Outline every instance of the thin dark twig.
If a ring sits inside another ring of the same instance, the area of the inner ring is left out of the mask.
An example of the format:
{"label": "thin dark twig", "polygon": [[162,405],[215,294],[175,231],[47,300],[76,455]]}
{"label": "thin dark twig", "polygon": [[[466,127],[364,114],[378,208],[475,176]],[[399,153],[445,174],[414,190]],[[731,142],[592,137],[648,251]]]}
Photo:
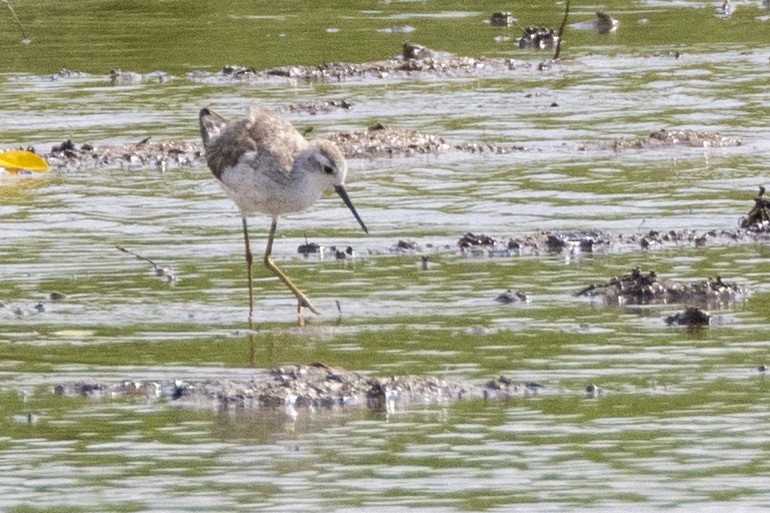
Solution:
{"label": "thin dark twig", "polygon": [[570,0],[566,0],[565,4],[565,8],[564,17],[558,31],[558,39],[556,45],[556,50],[553,59],[556,60],[560,57],[560,53],[563,33],[567,23],[570,6]]}
{"label": "thin dark twig", "polygon": [[7,6],[14,20],[19,27],[23,38],[23,42],[30,42],[27,36],[23,26],[15,12],[12,5],[11,6],[10,0],[0,0]]}
{"label": "thin dark twig", "polygon": [[145,261],[151,264],[155,269],[156,269],[160,267],[152,260],[148,258],[138,254],[119,245],[116,245],[116,249],[134,256],[138,259]]}
{"label": "thin dark twig", "polygon": [[139,259],[147,262],[152,265],[157,276],[164,277],[168,282],[174,284],[177,280],[177,278],[171,270],[160,266],[155,262],[148,258],[138,254],[119,245],[116,245],[116,249],[131,255]]}

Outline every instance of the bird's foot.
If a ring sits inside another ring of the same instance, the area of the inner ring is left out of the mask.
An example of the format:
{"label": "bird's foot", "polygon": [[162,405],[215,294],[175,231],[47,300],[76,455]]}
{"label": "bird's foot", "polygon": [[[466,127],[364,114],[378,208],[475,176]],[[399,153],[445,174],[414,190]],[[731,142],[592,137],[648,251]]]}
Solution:
{"label": "bird's foot", "polygon": [[310,302],[307,298],[303,296],[304,297],[298,297],[298,304],[297,308],[298,318],[298,323],[299,327],[304,327],[304,309],[307,308],[316,315],[320,315],[320,311],[317,310]]}
{"label": "bird's foot", "polygon": [[298,312],[301,316],[304,308],[306,308],[316,315],[321,315],[321,312],[316,308],[313,305],[307,297],[303,295],[297,295],[298,303]]}

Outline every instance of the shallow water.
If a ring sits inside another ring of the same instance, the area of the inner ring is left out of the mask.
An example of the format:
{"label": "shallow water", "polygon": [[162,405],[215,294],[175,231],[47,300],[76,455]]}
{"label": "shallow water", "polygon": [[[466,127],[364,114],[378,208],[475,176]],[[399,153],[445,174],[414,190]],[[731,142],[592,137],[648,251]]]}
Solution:
{"label": "shallow water", "polygon": [[[102,0],[65,4],[31,0],[13,4],[32,44],[23,45],[13,29],[0,33],[0,137],[4,146],[33,145],[42,151],[68,138],[79,144],[130,143],[146,138],[197,138],[197,109],[207,104],[229,115],[240,115],[251,101],[274,107],[344,98],[354,108],[316,115],[291,113],[292,122],[317,134],[364,128],[377,122],[442,135],[448,139],[524,147],[507,155],[450,153],[431,156],[349,161],[349,192],[371,233],[365,236],[343,204],[331,197],[280,222],[274,256],[325,314],[297,329],[294,304],[284,286],[256,267],[258,342],[254,356],[243,336],[247,304],[240,223],[235,209],[204,167],[175,170],[87,169],[32,178],[0,177],[0,280],[0,494],[0,509],[7,511],[537,511],[760,510],[767,501],[769,388],[759,366],[770,362],[767,243],[723,243],[604,254],[479,257],[458,255],[455,241],[468,230],[504,240],[543,230],[598,230],[628,234],[643,230],[734,230],[770,167],[768,14],[760,2],[736,2],[731,17],[702,2],[645,2],[601,5],[621,20],[618,34],[604,36],[569,28],[562,61],[543,73],[537,67],[549,54],[520,51],[493,38],[518,31],[488,27],[478,4],[418,2],[351,2],[299,12],[297,5],[230,1],[191,8],[187,2],[139,2],[127,7]],[[387,414],[359,411],[221,415],[155,401],[71,399],[51,395],[54,385],[79,380],[249,379],[280,363],[316,361],[374,374],[431,374],[481,383],[499,375],[545,385],[540,396],[494,404],[478,400]],[[390,58],[405,39],[459,54],[516,58],[510,75],[372,77],[320,84],[283,83],[246,84],[195,78],[191,73],[239,63],[256,67]],[[666,326],[662,319],[685,306],[605,307],[573,296],[581,288],[637,267],[674,279],[695,280],[718,275],[746,286],[749,297],[714,314],[712,327],[693,332]],[[580,150],[587,143],[643,136],[661,128],[692,128],[744,139],[741,147],[613,151]],[[305,238],[329,246],[353,246],[358,254],[349,262],[296,255]],[[562,5],[521,8],[514,13],[522,25],[559,25]],[[111,87],[109,69],[165,73],[170,78]],[[172,286],[154,274],[151,264],[115,249],[117,244],[169,268],[179,280]],[[428,270],[420,269],[420,255],[391,252],[399,240],[415,241],[430,258]],[[530,295],[528,304],[500,305],[493,298],[510,287]],[[269,220],[252,219],[254,251],[261,251]],[[589,21],[598,5],[575,6],[573,22]],[[51,81],[49,77],[63,66],[81,74]],[[605,395],[589,400],[583,390],[595,382]],[[52,291],[67,297],[50,302]]]}

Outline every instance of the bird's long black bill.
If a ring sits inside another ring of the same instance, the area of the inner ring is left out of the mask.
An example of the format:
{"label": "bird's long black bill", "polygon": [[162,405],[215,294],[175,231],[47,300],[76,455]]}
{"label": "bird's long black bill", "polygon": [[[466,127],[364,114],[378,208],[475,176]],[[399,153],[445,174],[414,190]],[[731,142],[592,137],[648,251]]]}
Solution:
{"label": "bird's long black bill", "polygon": [[361,218],[357,212],[350,199],[344,186],[340,185],[336,185],[335,190],[350,210],[365,232],[368,233],[368,230]]}

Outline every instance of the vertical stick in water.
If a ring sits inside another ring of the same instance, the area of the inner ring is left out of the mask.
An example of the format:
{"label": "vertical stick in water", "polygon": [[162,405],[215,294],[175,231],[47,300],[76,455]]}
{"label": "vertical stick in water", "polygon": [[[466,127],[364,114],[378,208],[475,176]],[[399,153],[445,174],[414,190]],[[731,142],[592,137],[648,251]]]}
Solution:
{"label": "vertical stick in water", "polygon": [[570,0],[565,0],[565,8],[564,17],[558,31],[558,39],[556,45],[556,50],[553,59],[555,60],[559,58],[561,47],[563,33],[567,22],[569,12],[570,4]]}

